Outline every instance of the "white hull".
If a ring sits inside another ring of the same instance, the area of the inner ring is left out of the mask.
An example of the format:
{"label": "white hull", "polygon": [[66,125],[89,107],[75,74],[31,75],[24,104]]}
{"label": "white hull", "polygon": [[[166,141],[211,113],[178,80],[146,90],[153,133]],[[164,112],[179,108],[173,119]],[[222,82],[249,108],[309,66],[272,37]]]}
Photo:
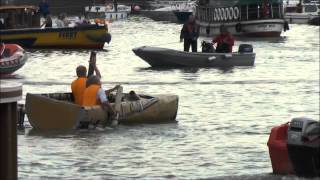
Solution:
{"label": "white hull", "polygon": [[[260,37],[275,37],[280,36],[280,35],[284,28],[284,23],[285,23],[284,19],[268,19],[266,20],[254,20],[250,21],[232,22],[224,22],[223,24],[227,27],[228,31],[234,35],[239,36],[253,36]],[[206,36],[212,36],[217,35],[220,33],[219,29],[222,24],[223,23],[216,23],[212,24],[205,22],[201,22],[197,21],[200,26],[200,34]],[[210,30],[208,32],[208,30],[210,26]],[[238,29],[237,31],[237,27],[238,25]]]}
{"label": "white hull", "polygon": [[130,6],[120,5],[117,6],[117,11],[113,5],[108,5],[106,6],[89,6],[85,7],[85,12],[87,15],[89,19],[103,18],[108,21],[119,20],[127,19],[128,15],[131,11],[131,7]]}
{"label": "white hull", "polygon": [[285,15],[285,19],[290,23],[295,24],[309,24],[310,21],[315,18],[319,17],[319,15],[306,14],[296,13],[288,13]]}
{"label": "white hull", "polygon": [[105,13],[105,18],[107,21],[114,20],[120,20],[127,19],[128,17],[128,12],[107,12],[109,13]]}

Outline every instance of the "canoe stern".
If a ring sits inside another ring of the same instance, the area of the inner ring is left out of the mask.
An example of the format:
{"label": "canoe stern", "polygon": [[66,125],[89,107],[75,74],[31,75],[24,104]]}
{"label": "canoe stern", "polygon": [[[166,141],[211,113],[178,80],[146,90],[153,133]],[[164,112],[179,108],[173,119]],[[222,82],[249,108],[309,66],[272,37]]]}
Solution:
{"label": "canoe stern", "polygon": [[77,127],[80,115],[82,110],[80,106],[69,102],[52,99],[44,96],[27,93],[26,98],[26,102],[25,109],[26,107],[26,112],[29,122],[34,129],[47,130],[59,130],[74,129]]}

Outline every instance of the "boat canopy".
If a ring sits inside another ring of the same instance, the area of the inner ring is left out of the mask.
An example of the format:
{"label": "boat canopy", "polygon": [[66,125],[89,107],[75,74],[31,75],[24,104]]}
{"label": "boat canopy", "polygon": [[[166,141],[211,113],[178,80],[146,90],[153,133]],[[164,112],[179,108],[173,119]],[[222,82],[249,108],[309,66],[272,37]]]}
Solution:
{"label": "boat canopy", "polygon": [[0,21],[5,25],[4,29],[18,29],[34,27],[40,27],[40,14],[38,13],[38,9],[36,6],[26,5],[6,5],[4,6],[0,6]]}

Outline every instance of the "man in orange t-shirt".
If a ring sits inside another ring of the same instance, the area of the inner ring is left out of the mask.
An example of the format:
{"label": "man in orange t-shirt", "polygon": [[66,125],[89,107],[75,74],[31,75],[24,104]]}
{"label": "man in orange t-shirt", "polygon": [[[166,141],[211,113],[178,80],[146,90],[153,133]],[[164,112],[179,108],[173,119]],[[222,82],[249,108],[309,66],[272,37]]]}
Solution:
{"label": "man in orange t-shirt", "polygon": [[[79,105],[82,105],[83,103],[83,95],[86,88],[87,74],[87,70],[85,66],[79,65],[76,69],[77,76],[78,78],[72,82],[71,87],[72,93],[74,97],[74,102]],[[94,52],[91,53],[90,61],[89,61],[95,72],[98,77],[101,78],[101,75],[99,70],[96,64],[96,53]],[[91,76],[93,73],[94,72],[89,72],[88,76]]]}

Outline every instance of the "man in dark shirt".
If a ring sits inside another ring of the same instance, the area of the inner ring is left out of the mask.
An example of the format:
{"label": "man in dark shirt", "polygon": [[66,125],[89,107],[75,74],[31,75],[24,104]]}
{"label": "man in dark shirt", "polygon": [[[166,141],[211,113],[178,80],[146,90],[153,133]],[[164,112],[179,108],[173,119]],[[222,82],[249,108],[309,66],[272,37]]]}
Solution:
{"label": "man in dark shirt", "polygon": [[39,3],[39,12],[44,16],[42,17],[46,17],[49,13],[50,14],[48,2],[47,4],[46,0],[41,0],[43,1]]}
{"label": "man in dark shirt", "polygon": [[180,38],[180,42],[184,41],[184,51],[188,52],[190,48],[190,45],[192,48],[192,52],[197,52],[197,40],[199,36],[199,26],[196,25],[195,19],[193,15],[190,15],[187,22],[184,24],[181,30]]}

